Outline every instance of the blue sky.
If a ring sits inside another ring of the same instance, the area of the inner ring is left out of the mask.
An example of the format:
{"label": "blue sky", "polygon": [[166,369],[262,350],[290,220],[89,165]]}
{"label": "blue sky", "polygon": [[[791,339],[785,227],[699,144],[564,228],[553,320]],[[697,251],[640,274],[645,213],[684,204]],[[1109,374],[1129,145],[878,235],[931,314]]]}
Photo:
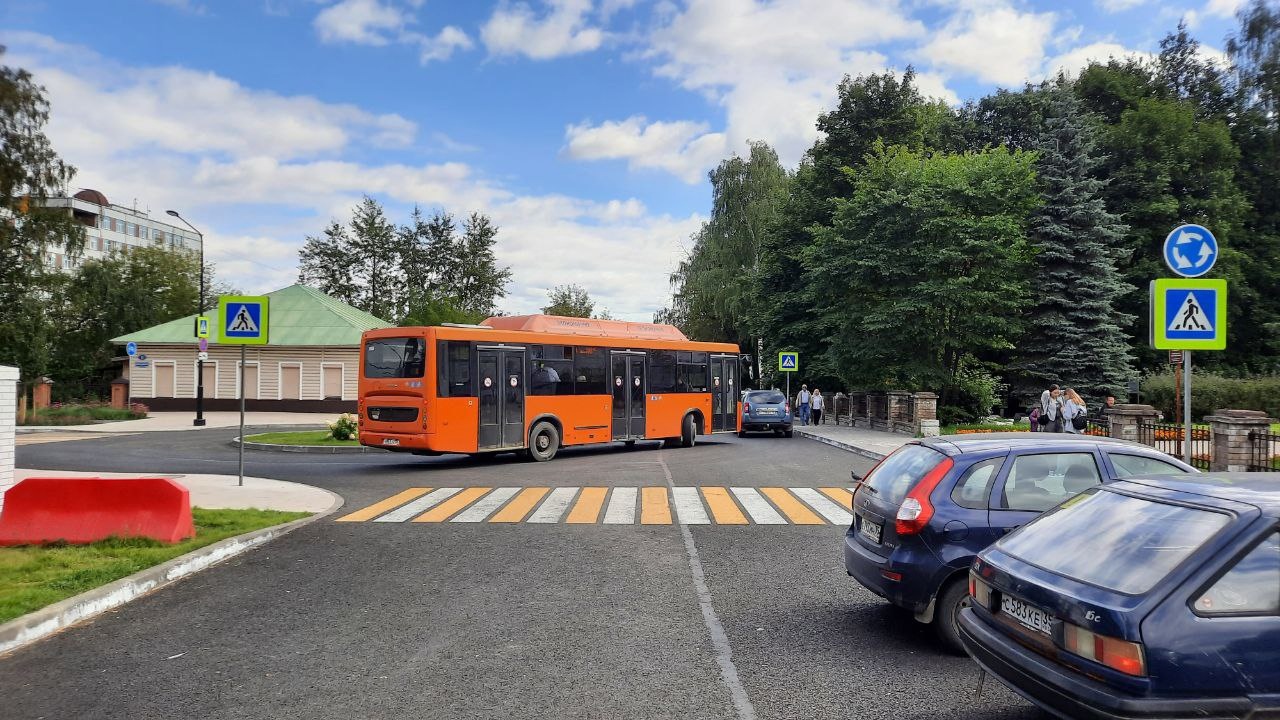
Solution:
{"label": "blue sky", "polygon": [[710,205],[706,171],[752,138],[771,142],[791,167],[816,138],[815,115],[832,103],[840,76],[915,66],[925,92],[956,103],[1113,55],[1150,54],[1183,17],[1210,56],[1219,56],[1241,0],[1100,0],[1072,3],[1007,0],[770,0],[698,0],[650,3],[635,0],[461,1],[421,0],[10,0],[0,5],[0,42],[9,47],[4,63],[29,68],[49,90],[54,147],[80,171],[74,185],[101,190],[114,202],[159,212],[177,208],[207,234],[207,252],[228,279],[252,293],[293,283],[299,246],[368,193],[385,204],[393,220],[404,221],[410,207],[487,212],[499,225],[498,257],[513,269],[513,283],[500,306],[510,313],[536,312],[551,285],[578,282],[617,316],[644,321],[669,298],[667,279]]}

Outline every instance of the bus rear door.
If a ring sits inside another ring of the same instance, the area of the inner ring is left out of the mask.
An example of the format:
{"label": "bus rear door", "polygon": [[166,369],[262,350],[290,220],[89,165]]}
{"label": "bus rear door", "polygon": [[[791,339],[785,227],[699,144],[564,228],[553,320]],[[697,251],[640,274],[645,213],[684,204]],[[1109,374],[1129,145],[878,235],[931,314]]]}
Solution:
{"label": "bus rear door", "polygon": [[478,373],[479,421],[478,450],[516,449],[525,447],[527,441],[524,424],[524,404],[526,388],[525,351],[524,347],[500,346],[478,346],[477,351]]}
{"label": "bus rear door", "polygon": [[612,384],[612,440],[623,440],[645,437],[646,398],[645,369],[645,353],[616,351],[611,353]]}
{"label": "bus rear door", "polygon": [[739,358],[735,355],[711,355],[712,386],[712,432],[733,431],[737,429],[738,376]]}

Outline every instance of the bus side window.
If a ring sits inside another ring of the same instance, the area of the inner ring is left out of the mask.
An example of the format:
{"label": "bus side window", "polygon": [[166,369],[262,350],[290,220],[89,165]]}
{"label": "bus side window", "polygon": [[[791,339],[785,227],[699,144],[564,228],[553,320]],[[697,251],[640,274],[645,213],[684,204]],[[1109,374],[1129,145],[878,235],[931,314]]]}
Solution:
{"label": "bus side window", "polygon": [[574,372],[572,362],[572,347],[557,345],[531,345],[530,352],[532,361],[530,374],[529,391],[531,395],[574,395]]}
{"label": "bus side window", "polygon": [[673,351],[649,351],[649,370],[648,387],[650,393],[668,393],[675,392],[677,384],[677,366],[676,361],[677,353]]}
{"label": "bus side window", "polygon": [[677,392],[706,392],[709,384],[708,377],[708,352],[680,352],[679,357]]}
{"label": "bus side window", "polygon": [[474,393],[472,381],[470,343],[463,341],[437,341],[437,396],[442,397],[473,397]]}
{"label": "bus side window", "polygon": [[610,355],[604,348],[596,347],[577,347],[573,354],[573,373],[575,377],[575,395],[602,395],[611,394],[607,384],[608,367]]}

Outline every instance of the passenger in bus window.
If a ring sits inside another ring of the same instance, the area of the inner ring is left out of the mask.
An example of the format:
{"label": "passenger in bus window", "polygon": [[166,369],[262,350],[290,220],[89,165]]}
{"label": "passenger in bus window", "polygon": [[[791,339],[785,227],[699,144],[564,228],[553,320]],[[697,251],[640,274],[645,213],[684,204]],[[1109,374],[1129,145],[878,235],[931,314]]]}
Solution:
{"label": "passenger in bus window", "polygon": [[535,370],[531,378],[532,389],[535,394],[552,394],[549,391],[553,390],[556,384],[560,382],[560,377],[556,370],[548,365],[544,362],[538,362]]}

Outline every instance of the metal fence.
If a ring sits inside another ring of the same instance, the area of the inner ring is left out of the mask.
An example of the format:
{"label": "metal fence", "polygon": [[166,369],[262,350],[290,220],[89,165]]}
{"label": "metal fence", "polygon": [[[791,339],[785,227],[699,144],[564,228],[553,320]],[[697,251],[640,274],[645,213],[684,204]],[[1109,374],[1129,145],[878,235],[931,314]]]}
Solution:
{"label": "metal fence", "polygon": [[[1160,423],[1138,424],[1138,441],[1180,459],[1184,458],[1184,429],[1182,425]],[[1212,434],[1210,428],[1193,426],[1191,441],[1191,464],[1198,469],[1209,470],[1212,460]]]}
{"label": "metal fence", "polygon": [[1105,418],[1088,418],[1086,426],[1082,433],[1091,436],[1110,437],[1110,421]]}
{"label": "metal fence", "polygon": [[1252,431],[1247,435],[1252,446],[1252,450],[1247,470],[1253,472],[1259,472],[1280,471],[1280,435],[1268,432]]}

